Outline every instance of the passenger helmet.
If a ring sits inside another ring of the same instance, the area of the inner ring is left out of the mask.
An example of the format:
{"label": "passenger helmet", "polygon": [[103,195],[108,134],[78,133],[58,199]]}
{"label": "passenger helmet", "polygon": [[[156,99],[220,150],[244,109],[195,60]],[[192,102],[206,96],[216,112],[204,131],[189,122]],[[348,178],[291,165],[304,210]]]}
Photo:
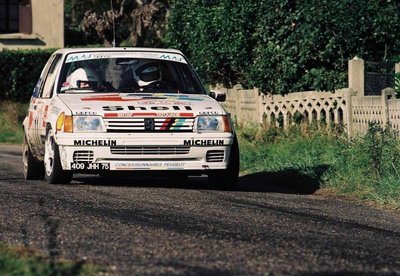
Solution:
{"label": "passenger helmet", "polygon": [[97,75],[93,70],[86,68],[79,68],[70,74],[67,79],[67,83],[69,84],[69,87],[76,88],[85,88],[94,89],[98,87],[99,79]]}

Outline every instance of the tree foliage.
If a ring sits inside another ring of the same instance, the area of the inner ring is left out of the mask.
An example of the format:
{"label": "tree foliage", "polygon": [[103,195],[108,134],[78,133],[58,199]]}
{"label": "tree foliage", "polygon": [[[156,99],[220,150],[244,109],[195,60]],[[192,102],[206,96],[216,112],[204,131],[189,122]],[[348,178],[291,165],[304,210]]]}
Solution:
{"label": "tree foliage", "polygon": [[400,51],[400,2],[387,0],[383,1],[373,0],[308,0],[302,1],[282,0],[174,0],[171,9],[171,14],[168,20],[167,41],[170,46],[180,49],[189,57],[204,79],[211,83],[220,82],[230,85],[237,83],[261,88],[264,92],[281,93],[311,89],[330,90],[346,86],[347,61],[357,55],[367,60],[384,61],[392,59],[394,55]]}
{"label": "tree foliage", "polygon": [[114,25],[116,44],[124,46],[161,46],[164,34],[166,17],[169,6],[169,0],[137,0],[133,1],[127,0],[92,0],[88,1],[80,0],[66,0],[65,3],[66,40],[68,45],[87,44],[102,44],[109,47],[112,43],[114,38]]}

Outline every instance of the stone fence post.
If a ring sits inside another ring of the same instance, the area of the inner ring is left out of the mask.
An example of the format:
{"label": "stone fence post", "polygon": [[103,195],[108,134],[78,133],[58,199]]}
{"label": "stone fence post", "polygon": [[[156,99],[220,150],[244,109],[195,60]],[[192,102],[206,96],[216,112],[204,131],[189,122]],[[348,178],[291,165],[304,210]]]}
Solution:
{"label": "stone fence post", "polygon": [[240,84],[236,84],[233,88],[233,93],[235,100],[235,101],[236,119],[239,125],[243,125],[242,119],[243,121],[243,119],[241,107],[241,99],[242,95],[239,91],[243,88],[242,87]]}
{"label": "stone fence post", "polygon": [[356,91],[356,95],[359,96],[363,96],[365,95],[364,90],[365,77],[364,75],[365,71],[365,67],[364,60],[356,56],[353,59],[348,61],[348,87]]}
{"label": "stone fence post", "polygon": [[389,112],[389,107],[388,100],[393,99],[395,99],[395,90],[392,88],[387,88],[383,90],[382,91],[382,106],[383,114],[382,112],[383,119],[382,117],[383,127],[387,127],[388,126],[390,121]]}

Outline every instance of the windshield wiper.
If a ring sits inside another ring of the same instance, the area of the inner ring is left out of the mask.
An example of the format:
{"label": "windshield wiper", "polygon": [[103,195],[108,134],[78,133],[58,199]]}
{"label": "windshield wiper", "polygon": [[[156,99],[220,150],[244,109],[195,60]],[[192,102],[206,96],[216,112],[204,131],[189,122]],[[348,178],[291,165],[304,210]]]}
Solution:
{"label": "windshield wiper", "polygon": [[120,89],[115,89],[116,92],[129,93],[137,93],[144,92],[138,89],[130,88],[122,88]]}
{"label": "windshield wiper", "polygon": [[166,88],[154,87],[150,86],[146,86],[145,88],[144,86],[142,92],[151,92],[149,93],[155,92],[159,92],[173,94],[182,94],[182,92],[180,90],[176,89]]}
{"label": "windshield wiper", "polygon": [[92,88],[69,88],[64,90],[60,90],[59,93],[63,93],[78,92],[96,93],[108,92],[112,93],[116,91],[116,89],[112,89],[104,87],[99,87],[94,89]]}
{"label": "windshield wiper", "polygon": [[70,88],[63,90],[62,88],[59,92],[59,93],[63,93],[76,92],[87,91],[91,92],[96,90],[93,89],[83,88]]}
{"label": "windshield wiper", "polygon": [[145,87],[137,88],[125,88],[115,89],[116,92],[129,93],[151,93],[158,92],[174,94],[184,94],[178,90],[174,89],[163,88],[150,86],[143,86]]}

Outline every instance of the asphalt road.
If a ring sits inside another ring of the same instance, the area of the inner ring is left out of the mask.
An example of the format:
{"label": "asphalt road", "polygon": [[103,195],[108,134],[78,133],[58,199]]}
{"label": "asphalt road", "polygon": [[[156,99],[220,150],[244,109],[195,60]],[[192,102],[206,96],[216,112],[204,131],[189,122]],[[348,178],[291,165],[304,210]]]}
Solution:
{"label": "asphalt road", "polygon": [[70,185],[49,185],[42,181],[26,181],[22,179],[19,148],[2,145],[0,151],[0,242],[30,246],[41,250],[55,260],[60,259],[84,260],[106,267],[109,273],[120,275],[142,274],[229,275],[315,275],[329,274],[364,275],[400,275],[400,215],[334,199],[321,198],[309,193],[307,189],[295,189],[295,182],[287,187],[280,187],[269,181],[268,174],[242,177],[236,191],[223,191],[211,189],[202,178],[191,178],[191,183],[181,187],[164,179],[144,178],[105,179],[99,177],[78,175]]}

